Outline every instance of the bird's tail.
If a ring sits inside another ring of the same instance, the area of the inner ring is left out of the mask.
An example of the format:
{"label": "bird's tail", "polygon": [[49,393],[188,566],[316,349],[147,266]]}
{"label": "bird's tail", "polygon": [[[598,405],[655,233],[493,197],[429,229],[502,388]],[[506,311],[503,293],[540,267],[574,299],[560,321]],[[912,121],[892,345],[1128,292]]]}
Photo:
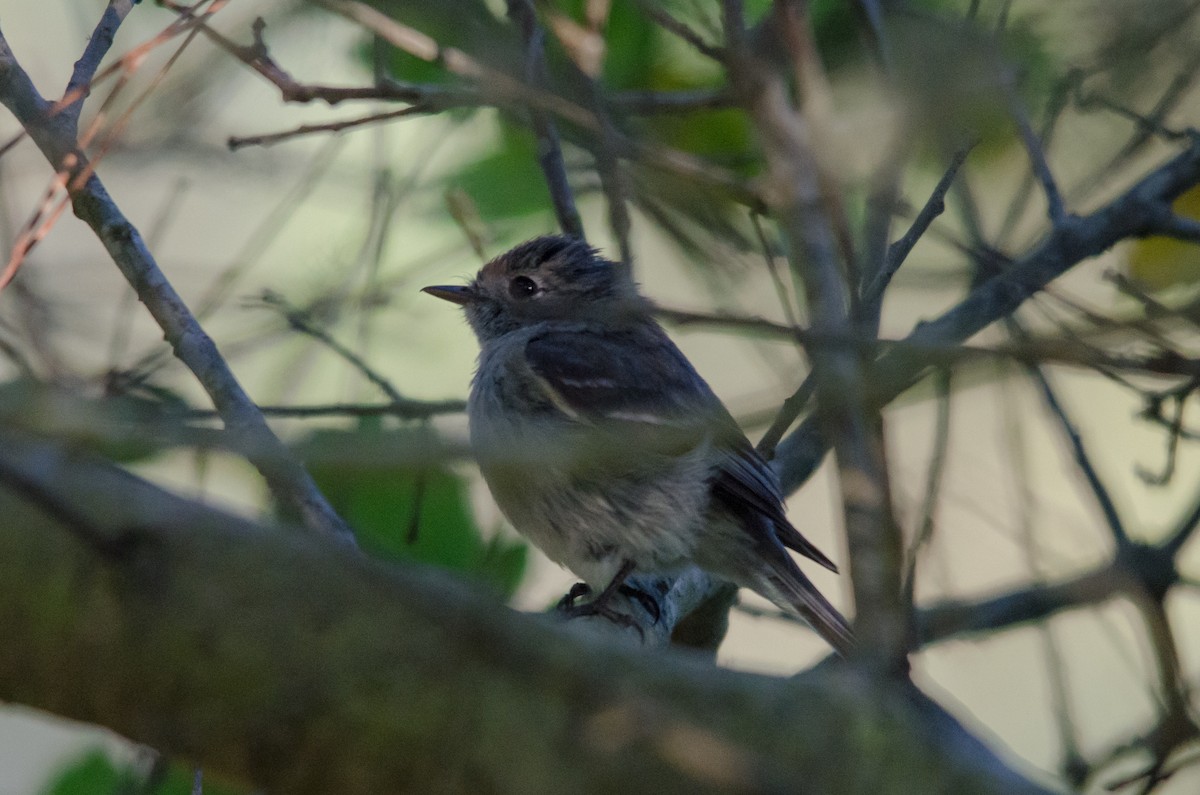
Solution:
{"label": "bird's tail", "polygon": [[854,648],[856,641],[848,622],[789,558],[786,565],[771,567],[775,570],[762,576],[763,587],[755,589],[780,607],[801,617],[843,657],[847,657]]}

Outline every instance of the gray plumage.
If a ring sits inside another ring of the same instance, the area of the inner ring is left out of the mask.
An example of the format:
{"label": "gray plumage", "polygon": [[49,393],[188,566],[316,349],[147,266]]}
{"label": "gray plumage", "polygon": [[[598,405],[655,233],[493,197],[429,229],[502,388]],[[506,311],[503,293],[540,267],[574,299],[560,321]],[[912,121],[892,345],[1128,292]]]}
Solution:
{"label": "gray plumage", "polygon": [[854,643],[845,620],[814,587],[784,547],[790,548],[830,569],[835,566],[788,522],[777,477],[741,432],[727,410],[653,318],[627,271],[575,239],[552,236],[531,240],[490,261],[468,286],[426,288],[427,292],[462,305],[482,348],[468,403],[472,447],[494,498],[512,525],[550,557],[596,588],[605,588],[628,561],[641,572],[669,574],[692,564],[755,591],[805,619],[843,655]]}

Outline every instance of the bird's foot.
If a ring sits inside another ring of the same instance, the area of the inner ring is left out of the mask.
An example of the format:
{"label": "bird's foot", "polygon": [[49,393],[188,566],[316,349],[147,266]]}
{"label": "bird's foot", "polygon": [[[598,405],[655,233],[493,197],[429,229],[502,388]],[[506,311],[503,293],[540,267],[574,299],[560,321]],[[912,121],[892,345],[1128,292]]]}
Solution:
{"label": "bird's foot", "polygon": [[584,617],[601,617],[618,626],[637,629],[640,633],[643,629],[634,618],[613,608],[609,603],[611,600],[595,599],[591,601],[559,608],[559,613],[569,620]]}
{"label": "bird's foot", "polygon": [[635,567],[633,561],[626,560],[606,587],[591,601],[580,604],[575,604],[579,598],[593,591],[585,582],[576,583],[558,604],[557,610],[568,619],[589,616],[600,616],[619,626],[636,628],[644,641],[644,631],[640,624],[631,616],[613,609],[611,602],[618,593],[622,594],[639,602],[656,624],[661,614],[657,603],[651,596],[640,589],[624,583]]}
{"label": "bird's foot", "polygon": [[651,623],[657,624],[661,617],[661,610],[658,602],[652,595],[639,587],[626,583],[618,587],[618,592],[631,599],[638,602],[651,618]]}

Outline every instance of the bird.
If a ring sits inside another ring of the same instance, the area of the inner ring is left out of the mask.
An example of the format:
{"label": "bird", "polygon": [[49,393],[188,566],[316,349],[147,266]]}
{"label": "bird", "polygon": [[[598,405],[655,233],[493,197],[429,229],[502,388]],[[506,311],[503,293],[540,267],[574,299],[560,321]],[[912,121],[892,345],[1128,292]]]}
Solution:
{"label": "bird", "polygon": [[722,402],[653,317],[653,304],[641,295],[628,267],[607,259],[581,239],[550,234],[529,240],[487,262],[469,284],[427,286],[422,291],[461,306],[481,348],[468,399],[470,446],[495,502],[512,525],[552,560],[579,576],[600,607],[635,572],[668,576],[692,565],[757,593],[805,621],[843,657],[852,651],[855,639],[846,620],[805,575],[788,549],[836,573],[838,567],[787,520],[778,476],[748,440]]}

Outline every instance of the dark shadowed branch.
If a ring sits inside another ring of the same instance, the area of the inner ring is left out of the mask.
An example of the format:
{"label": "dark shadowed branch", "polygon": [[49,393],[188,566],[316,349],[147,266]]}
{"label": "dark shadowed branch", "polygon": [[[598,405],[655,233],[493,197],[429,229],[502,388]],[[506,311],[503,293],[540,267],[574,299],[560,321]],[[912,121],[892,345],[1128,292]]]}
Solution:
{"label": "dark shadowed branch", "polygon": [[[387,568],[332,544],[262,527],[170,495],[111,467],[7,434],[0,456],[0,619],[5,627],[7,653],[0,655],[0,698],[111,728],[216,775],[270,791],[362,793],[449,790],[604,793],[630,787],[659,792],[1042,793],[1042,789],[1015,774],[910,684],[873,687],[844,667],[828,668],[791,681],[726,671],[688,655],[644,652],[619,643],[566,632],[543,617],[522,616],[432,570]],[[45,506],[64,505],[92,518],[103,548],[69,528],[70,518]]]}

